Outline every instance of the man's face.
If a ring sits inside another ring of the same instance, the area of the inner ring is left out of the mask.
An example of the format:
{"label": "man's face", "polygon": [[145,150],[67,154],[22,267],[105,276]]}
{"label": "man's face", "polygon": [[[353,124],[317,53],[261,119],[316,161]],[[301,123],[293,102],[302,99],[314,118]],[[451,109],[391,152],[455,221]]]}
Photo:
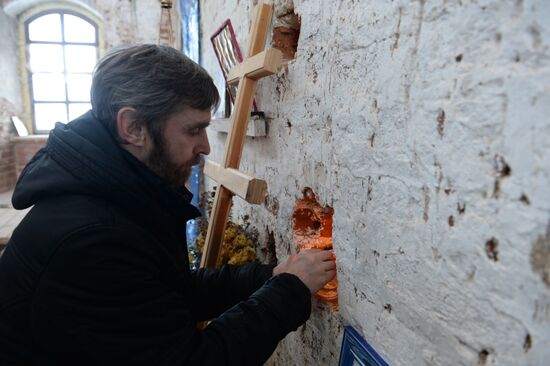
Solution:
{"label": "man's face", "polygon": [[170,185],[176,189],[181,189],[189,177],[191,171],[191,167],[199,162],[202,154],[207,155],[211,152],[206,131],[206,127],[210,124],[211,116],[211,110],[201,110],[185,107],[182,111],[172,114],[166,122],[162,136],[161,143],[153,145],[145,160],[145,164],[158,175],[167,180]]}

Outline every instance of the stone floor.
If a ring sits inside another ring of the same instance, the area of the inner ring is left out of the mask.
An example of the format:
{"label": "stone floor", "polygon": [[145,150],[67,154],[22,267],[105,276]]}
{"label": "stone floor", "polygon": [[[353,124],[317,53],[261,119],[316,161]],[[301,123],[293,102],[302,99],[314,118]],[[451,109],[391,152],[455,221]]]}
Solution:
{"label": "stone floor", "polygon": [[0,208],[10,208],[12,207],[11,203],[11,199],[13,192],[11,189],[10,191],[8,191],[0,193]]}

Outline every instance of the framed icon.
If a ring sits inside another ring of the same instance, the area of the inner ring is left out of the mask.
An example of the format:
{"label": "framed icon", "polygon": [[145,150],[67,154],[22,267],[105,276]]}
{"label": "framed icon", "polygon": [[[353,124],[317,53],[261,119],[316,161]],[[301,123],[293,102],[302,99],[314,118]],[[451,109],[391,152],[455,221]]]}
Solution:
{"label": "framed icon", "polygon": [[[236,85],[229,85],[227,82],[227,77],[231,69],[242,62],[243,59],[239,45],[237,41],[233,27],[230,19],[226,19],[222,24],[210,38],[217,58],[226,82],[226,86],[231,106],[227,106],[228,111],[226,117],[230,117],[230,110],[232,110],[232,105],[236,99],[237,87]],[[258,111],[255,99],[253,102],[252,112],[258,113]]]}
{"label": "framed icon", "polygon": [[352,326],[346,326],[345,328],[339,362],[339,366],[389,366],[382,358]]}

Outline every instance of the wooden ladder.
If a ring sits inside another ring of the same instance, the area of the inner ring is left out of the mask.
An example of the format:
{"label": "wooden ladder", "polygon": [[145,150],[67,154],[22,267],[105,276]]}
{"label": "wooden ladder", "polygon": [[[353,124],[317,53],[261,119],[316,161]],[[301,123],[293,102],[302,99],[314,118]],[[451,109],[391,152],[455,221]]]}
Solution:
{"label": "wooden ladder", "polygon": [[276,49],[264,49],[272,15],[272,7],[267,4],[261,4],[257,6],[255,18],[251,27],[247,58],[230,70],[227,80],[230,85],[238,84],[237,93],[233,112],[231,116],[231,124],[225,147],[224,159],[222,165],[207,160],[205,166],[205,174],[216,181],[218,185],[215,195],[202,257],[200,267],[215,267],[218,261],[233,195],[237,195],[253,204],[263,203],[267,189],[266,182],[243,173],[239,169],[247,128],[256,89],[257,80],[276,73],[282,63],[282,53]]}

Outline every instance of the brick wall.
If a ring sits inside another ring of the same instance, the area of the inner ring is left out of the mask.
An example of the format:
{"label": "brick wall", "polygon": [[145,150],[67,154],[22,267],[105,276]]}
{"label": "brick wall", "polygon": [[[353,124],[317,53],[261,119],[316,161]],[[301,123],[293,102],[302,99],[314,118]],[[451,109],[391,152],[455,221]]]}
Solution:
{"label": "brick wall", "polygon": [[39,150],[44,146],[47,140],[47,135],[35,135],[37,136],[20,137],[16,137],[12,138],[14,155],[15,160],[14,163],[14,173],[17,178],[25,166],[32,158],[36,153]]}
{"label": "brick wall", "polygon": [[15,182],[14,158],[12,141],[10,140],[11,132],[11,122],[10,118],[13,113],[14,107],[6,100],[2,98],[0,101],[0,192],[6,191],[12,188]]}
{"label": "brick wall", "polygon": [[0,99],[0,193],[13,189],[17,178],[24,167],[40,148],[44,146],[47,140],[47,135],[41,135],[22,137],[16,137],[12,127],[11,116],[16,115],[13,105],[4,99]]}
{"label": "brick wall", "polygon": [[13,144],[9,141],[0,147],[0,192],[4,192],[14,187],[15,181],[15,169],[13,149]]}

